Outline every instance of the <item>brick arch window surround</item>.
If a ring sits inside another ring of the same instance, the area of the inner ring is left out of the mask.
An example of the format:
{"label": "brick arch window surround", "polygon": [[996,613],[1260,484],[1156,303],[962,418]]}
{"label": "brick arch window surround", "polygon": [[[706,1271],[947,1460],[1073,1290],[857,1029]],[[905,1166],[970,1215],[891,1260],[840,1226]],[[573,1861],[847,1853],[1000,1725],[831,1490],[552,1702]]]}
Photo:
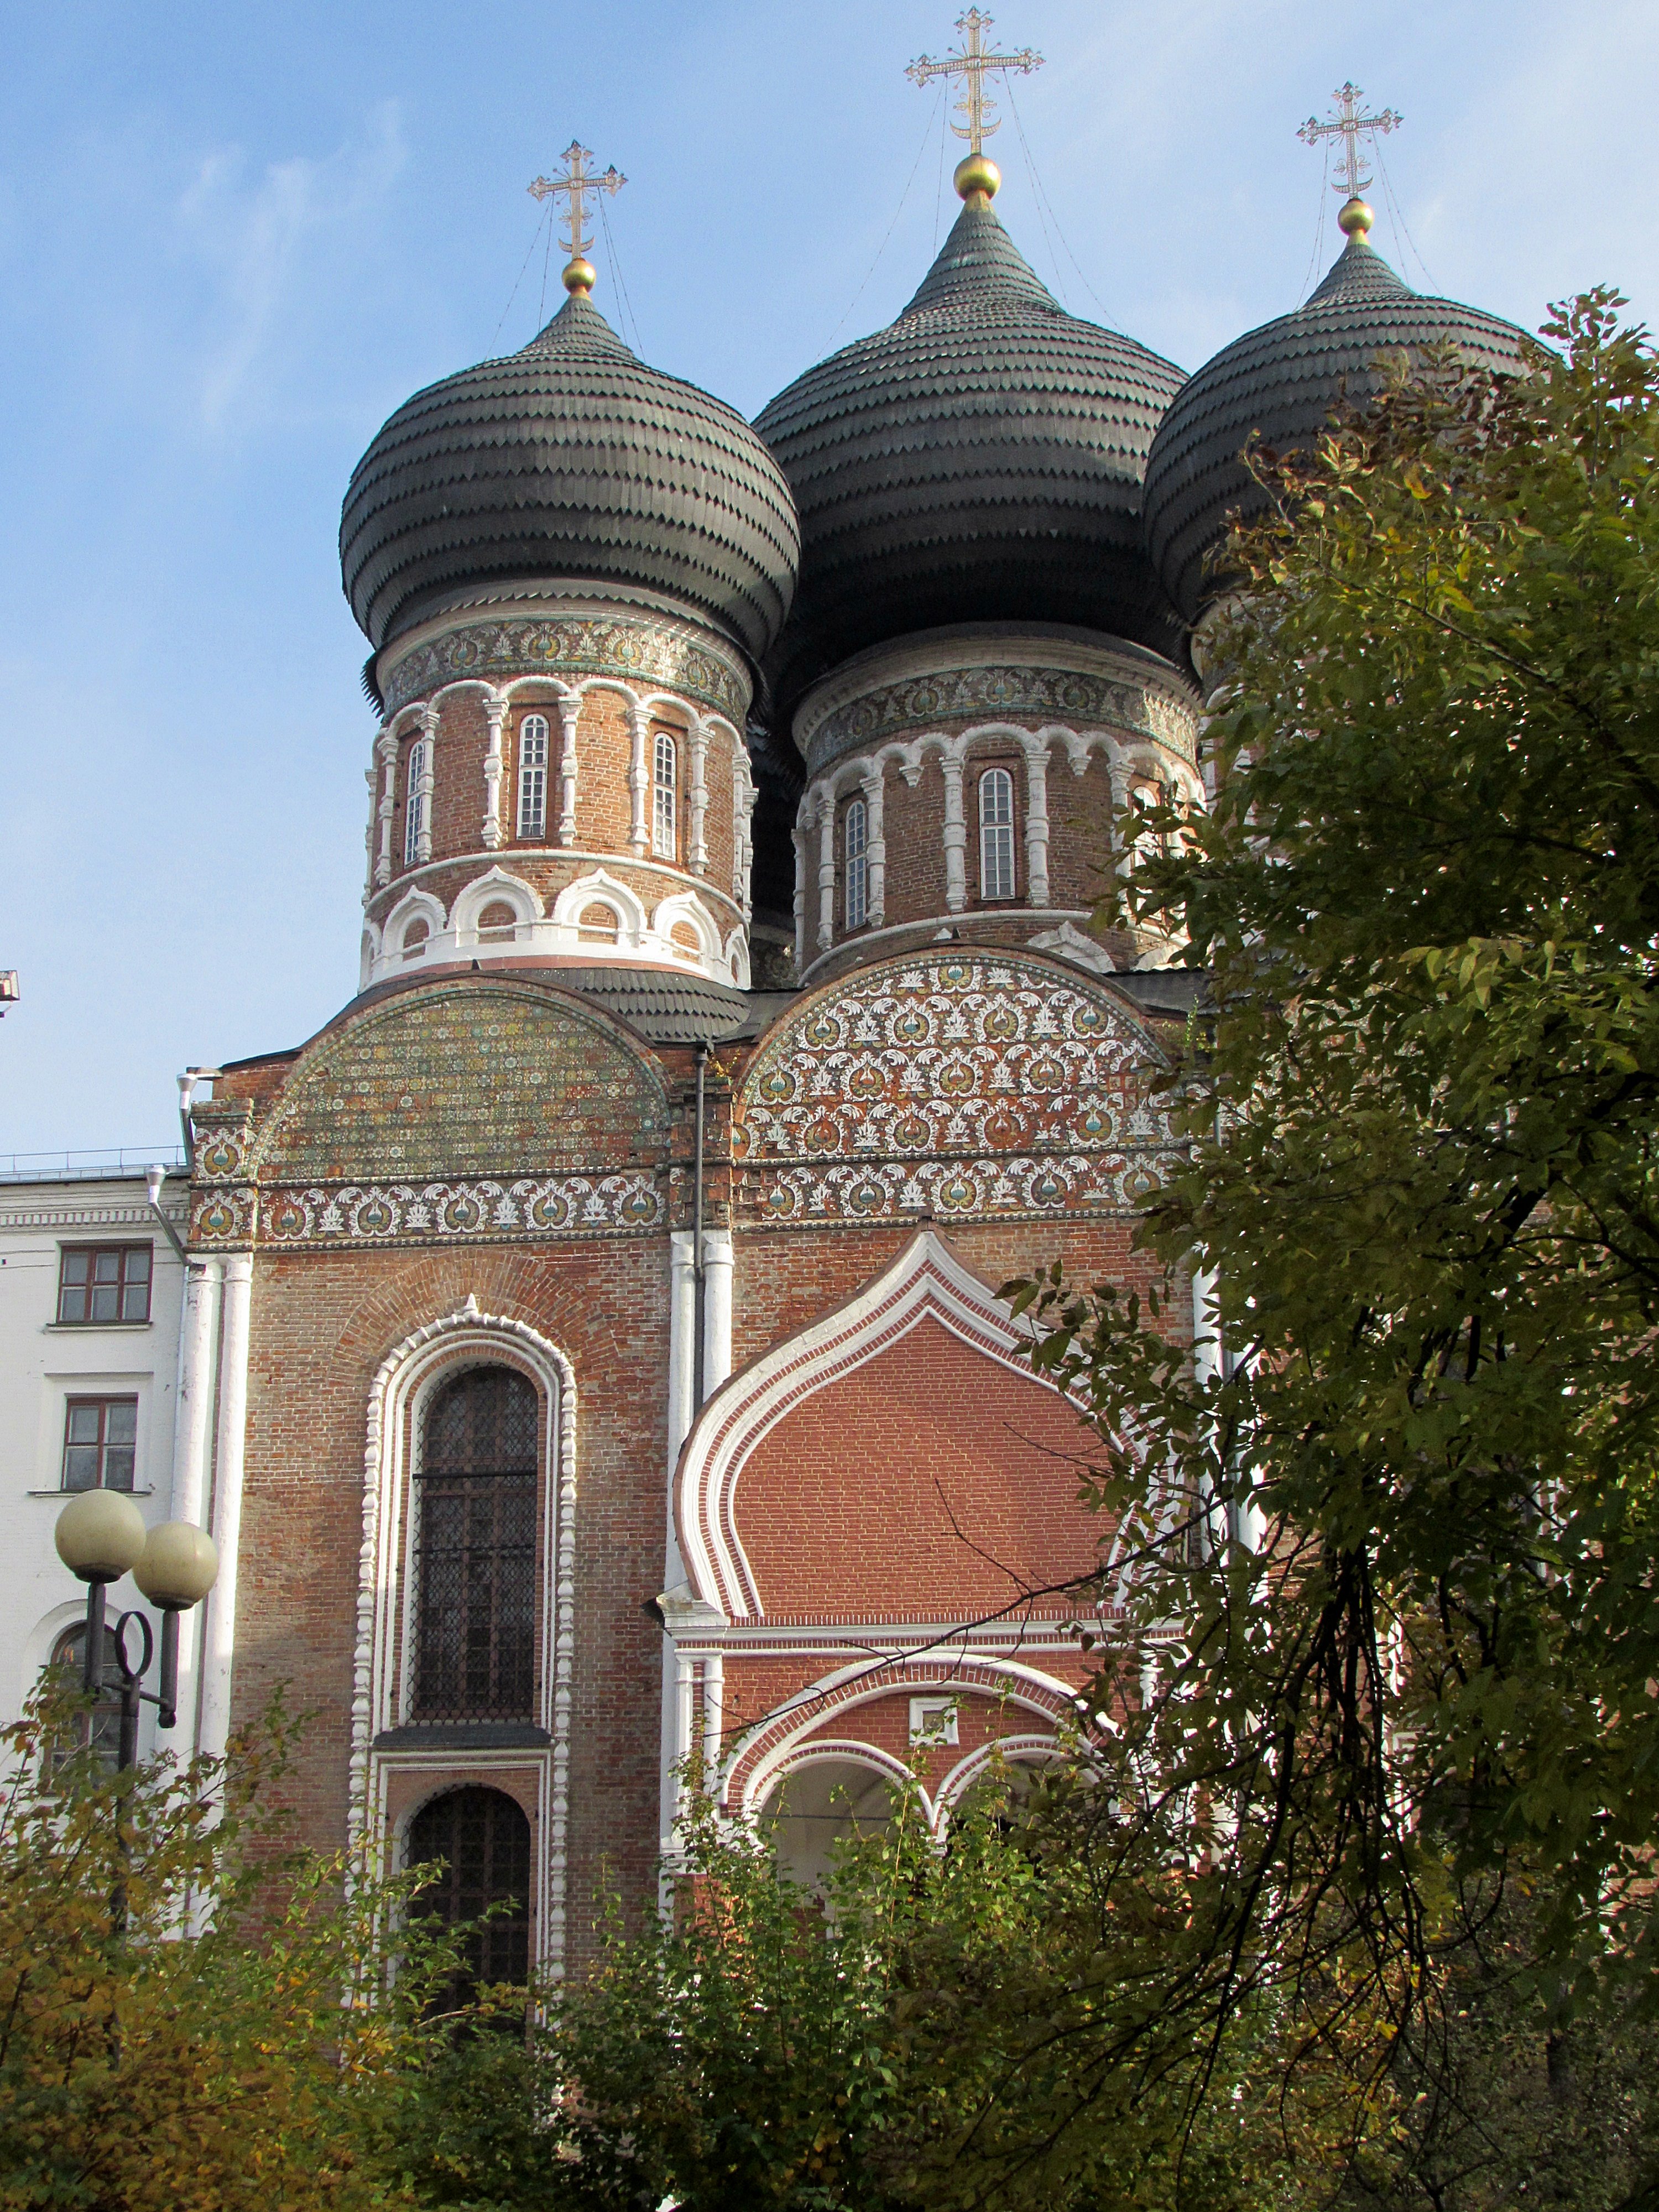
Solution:
{"label": "brick arch window surround", "polygon": [[540,1396],[517,1368],[477,1364],[439,1383],[422,1410],[415,1467],[415,1590],[410,1717],[415,1721],[529,1721],[535,1708],[538,1488]]}
{"label": "brick arch window surround", "polygon": [[410,1868],[442,1862],[411,1901],[411,1915],[438,1919],[446,1928],[477,1922],[490,1907],[507,1907],[471,1929],[463,1945],[465,1963],[455,1995],[465,1996],[468,1983],[524,1983],[528,1979],[532,1841],[529,1820],[517,1802],[502,1791],[477,1784],[447,1790],[419,1809],[408,1831],[407,1861]]}

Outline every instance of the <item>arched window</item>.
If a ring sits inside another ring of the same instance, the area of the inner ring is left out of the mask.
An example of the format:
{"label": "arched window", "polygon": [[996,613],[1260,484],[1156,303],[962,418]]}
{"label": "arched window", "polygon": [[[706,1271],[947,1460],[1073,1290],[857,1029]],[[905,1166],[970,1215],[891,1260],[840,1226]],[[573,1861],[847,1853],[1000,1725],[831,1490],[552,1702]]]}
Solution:
{"label": "arched window", "polygon": [[534,1716],[538,1395],[531,1383],[513,1368],[477,1365],[439,1387],[425,1411],[416,1470],[415,1625],[410,1712],[414,1720],[532,1720]]}
{"label": "arched window", "polygon": [[978,784],[981,856],[981,897],[987,901],[1012,899],[1015,895],[1014,830],[1012,778],[1006,769],[993,768],[981,774]]}
{"label": "arched window", "polygon": [[848,933],[863,927],[866,922],[868,905],[867,809],[865,799],[854,799],[847,806],[843,822],[846,927]]}
{"label": "arched window", "polygon": [[673,736],[660,729],[654,735],[653,788],[653,854],[657,857],[672,860],[677,855],[677,749]]}
{"label": "arched window", "polygon": [[534,713],[525,717],[520,727],[517,826],[517,837],[522,841],[541,841],[545,833],[549,724],[545,716]]}
{"label": "arched window", "polygon": [[404,867],[416,866],[426,824],[426,794],[424,786],[427,746],[424,739],[417,739],[410,749],[406,769]]}
{"label": "arched window", "polygon": [[410,1867],[444,1862],[411,1900],[411,1916],[438,1919],[446,1928],[478,1919],[490,1906],[511,1905],[473,1929],[465,1942],[466,1967],[453,1996],[465,2000],[468,1984],[526,1983],[529,1971],[531,1831],[526,1815],[514,1800],[496,1789],[471,1785],[445,1792],[422,1808],[410,1826],[407,1855]]}
{"label": "arched window", "polygon": [[[106,1626],[104,1631],[104,1663],[98,1695],[91,1712],[77,1716],[75,1735],[53,1746],[50,1760],[54,1768],[77,1752],[89,1748],[100,1763],[113,1768],[118,1754],[121,1717],[118,1665],[113,1628]],[[53,1645],[50,1664],[76,1692],[82,1687],[86,1633],[84,1622],[75,1624],[59,1634]]]}

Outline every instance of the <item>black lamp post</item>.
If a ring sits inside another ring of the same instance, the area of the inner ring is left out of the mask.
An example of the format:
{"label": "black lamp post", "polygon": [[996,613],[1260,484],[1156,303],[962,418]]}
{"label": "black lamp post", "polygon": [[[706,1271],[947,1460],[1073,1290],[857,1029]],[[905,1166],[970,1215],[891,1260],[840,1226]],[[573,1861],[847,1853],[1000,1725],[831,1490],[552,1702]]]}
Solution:
{"label": "black lamp post", "polygon": [[[125,1769],[136,1763],[140,1705],[146,1700],[158,1706],[159,1726],[170,1730],[176,1723],[179,1615],[203,1601],[216,1580],[217,1556],[210,1537],[191,1523],[173,1521],[148,1530],[137,1504],[123,1493],[100,1489],[81,1492],[60,1513],[54,1538],[60,1559],[88,1587],[83,1683],[89,1693],[101,1686],[106,1585],[131,1571],[142,1593],[162,1613],[159,1693],[141,1687],[155,1653],[150,1623],[141,1612],[123,1612],[114,1628],[115,1655],[120,1676],[121,1717],[118,1769]],[[136,1664],[126,1639],[135,1626],[143,1641]]]}

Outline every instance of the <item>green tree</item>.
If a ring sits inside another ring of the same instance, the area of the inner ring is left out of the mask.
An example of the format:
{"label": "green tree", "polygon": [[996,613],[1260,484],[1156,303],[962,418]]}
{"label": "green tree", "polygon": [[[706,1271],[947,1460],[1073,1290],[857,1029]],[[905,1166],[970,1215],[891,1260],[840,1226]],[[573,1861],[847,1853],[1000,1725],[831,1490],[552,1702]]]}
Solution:
{"label": "green tree", "polygon": [[392,2154],[398,2104],[447,2038],[427,2008],[456,1962],[450,1947],[428,1932],[398,1931],[410,1880],[386,1881],[370,1866],[284,1852],[278,1796],[293,1727],[278,1708],[226,1754],[179,1766],[167,1757],[116,1775],[87,1751],[64,1758],[82,1702],[54,1684],[0,1738],[6,1782],[0,1800],[0,2208],[96,2208],[96,2212],[312,2212],[415,2203]]}
{"label": "green tree", "polygon": [[[1237,2089],[1232,2039],[1267,2020],[1279,2053],[1346,2081],[1352,2140],[1421,2191],[1426,2114],[1454,2115],[1487,2039],[1520,2038],[1561,2094],[1589,2018],[1640,2036],[1659,1999],[1652,1853],[1659,1817],[1659,366],[1606,291],[1560,311],[1523,375],[1499,380],[1446,356],[1400,375],[1370,412],[1338,422],[1306,463],[1257,457],[1278,511],[1231,549],[1246,580],[1209,647],[1227,683],[1206,736],[1218,794],[1202,817],[1163,811],[1124,898],[1182,928],[1213,998],[1176,1078],[1191,1150],[1145,1227],[1175,1297],[1194,1267],[1216,1282],[1223,1358],[1196,1365],[1151,1330],[1138,1302],[1049,1276],[1018,1290],[1042,1333],[1038,1364],[1087,1401],[1102,1442],[1096,1498],[1118,1518],[1129,1632],[1104,1664],[1096,1703],[1119,1724],[1102,1742],[1091,1822],[1137,1899],[1163,1854],[1189,1891],[1135,2021],[1105,2006],[1024,2107],[1027,2148],[1090,2132],[1098,2072],[1119,2064],[1149,2100],[1174,2087],[1191,2125]],[[1578,2205],[1613,2205],[1641,2181],[1643,2119],[1633,2112],[1615,2150],[1565,2180]],[[1402,2202],[1485,2204],[1526,2175],[1459,2180]],[[1079,1987],[1121,1988],[1120,1946],[1077,1954]],[[1003,2111],[1039,2076],[1036,2044],[1004,2081]],[[1292,2064],[1284,2088],[1287,2146],[1298,2124]]]}

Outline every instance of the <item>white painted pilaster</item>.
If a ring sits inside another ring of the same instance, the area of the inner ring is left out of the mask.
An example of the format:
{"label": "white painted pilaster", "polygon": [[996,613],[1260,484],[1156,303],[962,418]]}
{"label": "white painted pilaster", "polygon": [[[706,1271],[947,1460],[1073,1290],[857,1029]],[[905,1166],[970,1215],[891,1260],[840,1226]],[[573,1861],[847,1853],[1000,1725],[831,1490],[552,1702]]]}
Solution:
{"label": "white painted pilaster", "polygon": [[817,874],[818,900],[817,940],[819,950],[828,950],[833,942],[835,910],[835,802],[832,792],[820,791],[817,799],[817,823],[819,834],[819,854]]}
{"label": "white painted pilaster", "polygon": [[723,1656],[717,1652],[707,1654],[703,1660],[703,1756],[705,1787],[713,1792],[718,1790],[722,1753],[723,1723]]}
{"label": "white painted pilaster", "polygon": [[1046,748],[1033,744],[1026,751],[1027,787],[1025,836],[1028,905],[1045,908],[1049,903],[1048,853],[1049,830],[1047,801],[1048,756]]}
{"label": "white painted pilaster", "polygon": [[796,970],[798,976],[805,965],[806,924],[805,920],[805,874],[807,863],[805,836],[799,820],[792,833],[794,862],[793,912]]}
{"label": "white painted pilaster", "polygon": [[377,755],[382,766],[383,783],[378,810],[380,826],[380,848],[374,872],[374,882],[379,886],[390,881],[392,873],[392,840],[396,794],[395,788],[398,746],[396,736],[389,730],[383,730],[377,742]]}
{"label": "white painted pilaster", "polygon": [[416,865],[426,865],[432,859],[433,807],[440,715],[435,705],[423,708],[419,719],[424,741],[419,788],[422,800],[421,817],[416,854]]}
{"label": "white painted pilaster", "polygon": [[881,927],[884,920],[884,775],[882,763],[878,760],[861,781],[860,787],[866,802],[866,918],[869,927]]}
{"label": "white painted pilaster", "polygon": [[708,730],[700,718],[693,723],[690,736],[690,775],[689,795],[689,864],[691,872],[702,875],[707,866],[706,830],[708,809],[707,769]]}
{"label": "white painted pilaster", "polygon": [[504,841],[501,820],[501,790],[503,770],[503,725],[507,708],[506,697],[493,694],[485,700],[488,744],[484,766],[485,780],[485,805],[482,826],[483,843],[486,850],[498,850]]}
{"label": "white painted pilaster", "polygon": [[633,704],[629,708],[631,744],[629,777],[630,800],[629,847],[641,857],[648,849],[647,805],[649,785],[647,751],[649,732],[649,713],[642,705]]}
{"label": "white painted pilaster", "polygon": [[252,1260],[251,1253],[231,1254],[224,1261],[219,1382],[219,1413],[212,1534],[218,1553],[218,1579],[208,1600],[201,1669],[200,1749],[210,1755],[222,1754],[229,1732],[237,1603],[240,1532],[242,1510]]}
{"label": "white painted pilaster", "polygon": [[562,730],[562,750],[559,768],[561,801],[557,835],[561,846],[574,847],[576,830],[575,806],[578,766],[576,738],[580,707],[580,698],[561,698],[557,702]]}
{"label": "white painted pilaster", "polygon": [[702,1393],[705,1401],[731,1376],[732,1362],[732,1320],[733,1246],[730,1231],[719,1229],[704,1231],[704,1350]]}
{"label": "white painted pilaster", "polygon": [[[214,1355],[223,1264],[217,1257],[191,1257],[185,1269],[169,1517],[206,1527],[215,1369]],[[198,1606],[179,1616],[179,1683],[177,1705],[187,1738],[193,1735],[196,1719],[199,1634],[204,1610]]]}
{"label": "white painted pilaster", "polygon": [[945,799],[942,839],[945,873],[945,901],[948,912],[963,912],[966,903],[965,858],[966,832],[963,814],[963,765],[961,755],[947,749],[941,757]]}

